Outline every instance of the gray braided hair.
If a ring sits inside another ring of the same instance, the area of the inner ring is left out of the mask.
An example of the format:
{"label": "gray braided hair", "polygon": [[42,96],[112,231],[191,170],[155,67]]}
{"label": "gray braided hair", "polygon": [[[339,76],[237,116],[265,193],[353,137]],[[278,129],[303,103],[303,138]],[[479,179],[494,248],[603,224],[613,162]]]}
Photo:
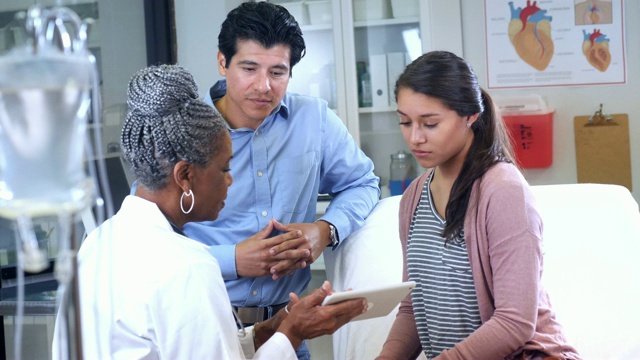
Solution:
{"label": "gray braided hair", "polygon": [[198,99],[197,86],[191,74],[185,69],[176,65],[160,65],[147,67],[135,73],[129,83],[127,100],[129,108],[122,130],[121,142],[125,158],[130,164],[139,184],[151,191],[161,190],[166,186],[168,177],[176,163],[182,160],[202,166],[207,164],[220,145],[226,126],[220,114],[209,105]]}

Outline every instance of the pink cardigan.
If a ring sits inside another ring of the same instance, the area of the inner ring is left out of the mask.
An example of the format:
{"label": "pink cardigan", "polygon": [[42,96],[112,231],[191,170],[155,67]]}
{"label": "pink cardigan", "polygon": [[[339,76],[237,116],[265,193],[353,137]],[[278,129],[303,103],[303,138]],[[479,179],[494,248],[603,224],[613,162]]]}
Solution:
{"label": "pink cardigan", "polygon": [[[541,283],[543,257],[541,252],[542,230],[542,221],[535,207],[535,200],[526,181],[514,164],[500,163],[489,169],[482,179],[474,184],[464,222],[464,233],[477,296],[482,324],[475,332],[451,349],[443,352],[437,359],[509,359],[525,350],[540,350],[548,355],[564,359],[580,359],[575,349],[567,344],[560,325],[556,320],[548,296]],[[421,350],[410,297],[408,295],[402,302],[396,319],[379,358],[384,359],[415,359]],[[404,282],[408,279],[406,263],[407,242],[410,224],[429,171],[413,182],[403,195],[400,205],[400,236],[405,262],[403,276]]]}

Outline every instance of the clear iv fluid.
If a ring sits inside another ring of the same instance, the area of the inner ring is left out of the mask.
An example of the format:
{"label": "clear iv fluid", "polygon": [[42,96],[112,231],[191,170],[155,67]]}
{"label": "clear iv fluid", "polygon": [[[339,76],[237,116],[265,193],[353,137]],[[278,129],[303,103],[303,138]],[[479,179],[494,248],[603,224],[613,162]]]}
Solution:
{"label": "clear iv fluid", "polygon": [[86,200],[87,184],[82,158],[86,125],[85,119],[89,103],[89,89],[68,84],[58,88],[0,88],[0,215],[8,217],[22,213],[38,214],[55,213],[62,209],[69,210],[79,209]]}
{"label": "clear iv fluid", "polygon": [[91,66],[86,54],[64,53],[55,48],[41,44],[36,52],[28,46],[14,49],[0,58],[0,146],[0,215],[12,218],[19,214],[32,215],[51,215],[64,211],[75,211],[87,205],[88,201],[83,161],[86,121],[90,102]]}

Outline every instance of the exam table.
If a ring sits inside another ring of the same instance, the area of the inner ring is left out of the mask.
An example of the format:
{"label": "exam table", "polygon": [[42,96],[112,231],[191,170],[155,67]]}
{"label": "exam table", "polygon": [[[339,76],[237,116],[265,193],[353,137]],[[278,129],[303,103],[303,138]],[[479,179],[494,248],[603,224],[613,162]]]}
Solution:
{"label": "exam table", "polygon": [[[533,185],[532,188],[544,223],[543,242],[544,263],[543,285],[547,290],[558,319],[564,327],[567,338],[585,359],[640,359],[640,214],[638,204],[627,189],[621,186],[596,184]],[[398,232],[398,209],[400,195],[381,200],[368,218],[365,225],[346,239],[337,251],[326,250],[324,254],[327,277],[336,289],[371,287],[375,285],[402,282],[402,256]],[[333,334],[334,359],[373,359],[380,352],[395,317],[396,309],[385,317],[349,323]]]}

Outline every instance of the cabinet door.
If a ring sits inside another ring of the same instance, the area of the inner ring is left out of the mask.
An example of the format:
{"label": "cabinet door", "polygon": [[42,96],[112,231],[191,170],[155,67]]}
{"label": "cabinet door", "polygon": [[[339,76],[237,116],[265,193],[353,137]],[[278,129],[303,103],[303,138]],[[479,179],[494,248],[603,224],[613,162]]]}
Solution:
{"label": "cabinet door", "polygon": [[374,162],[376,175],[380,177],[382,196],[388,195],[390,156],[399,151],[409,151],[401,135],[396,113],[396,106],[394,92],[395,81],[408,63],[419,56],[425,48],[421,39],[420,26],[421,22],[420,9],[422,1],[416,0],[345,0],[343,6],[344,29],[352,34],[345,36],[345,49],[352,49],[345,57],[345,67],[351,70],[347,82],[349,130],[359,141],[361,148]]}
{"label": "cabinet door", "polygon": [[[456,0],[451,1],[435,0],[428,1],[416,0],[342,0],[342,6],[344,59],[346,72],[347,122],[349,130],[358,141],[363,151],[374,161],[376,174],[381,178],[381,188],[383,196],[389,195],[388,187],[391,155],[401,151],[409,151],[401,135],[398,119],[394,93],[395,81],[409,63],[422,54],[435,48],[450,50],[461,54],[460,2]],[[436,19],[436,15],[445,19]]]}
{"label": "cabinet door", "polygon": [[306,46],[306,54],[298,64],[293,68],[292,77],[289,84],[288,91],[322,98],[326,100],[331,108],[346,122],[346,104],[342,44],[340,0],[310,0],[302,1],[280,0],[270,0],[270,2],[284,6],[297,20],[302,30]]}

